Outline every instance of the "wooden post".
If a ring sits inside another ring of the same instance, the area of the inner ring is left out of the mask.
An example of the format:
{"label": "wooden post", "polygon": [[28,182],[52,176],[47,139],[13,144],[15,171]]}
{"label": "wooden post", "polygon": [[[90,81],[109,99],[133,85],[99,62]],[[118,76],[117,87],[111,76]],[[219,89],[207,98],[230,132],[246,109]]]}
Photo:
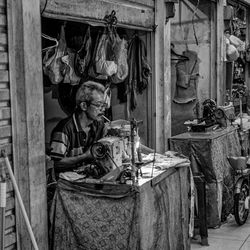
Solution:
{"label": "wooden post", "polygon": [[[42,73],[41,46],[40,0],[33,0],[32,3],[28,0],[7,0],[8,30],[9,72],[10,81],[12,133],[14,173],[20,193],[23,198],[23,202],[35,236],[39,249],[48,250],[47,223],[46,175],[45,172],[45,152],[43,88]],[[16,217],[18,249],[23,249],[28,250],[32,249],[32,245],[18,202],[16,202]]]}
{"label": "wooden post", "polygon": [[0,164],[0,249],[3,250],[4,250],[5,246],[5,217],[6,199],[6,174],[4,168],[4,166],[1,161]]}
{"label": "wooden post", "polygon": [[156,143],[155,147],[158,152],[165,152],[168,146],[167,140],[171,135],[171,79],[170,56],[170,21],[166,21],[166,6],[163,0],[155,0],[155,22],[156,26],[155,37],[155,82],[156,90],[155,95],[156,117]]}
{"label": "wooden post", "polygon": [[216,68],[216,77],[217,101],[217,105],[224,105],[225,95],[225,88],[223,78],[223,64],[224,60],[223,56],[224,44],[224,18],[223,20],[224,14],[224,9],[223,0],[218,0],[217,3],[216,19],[217,19],[216,25],[217,29],[216,52],[217,56],[216,61],[217,61]]}

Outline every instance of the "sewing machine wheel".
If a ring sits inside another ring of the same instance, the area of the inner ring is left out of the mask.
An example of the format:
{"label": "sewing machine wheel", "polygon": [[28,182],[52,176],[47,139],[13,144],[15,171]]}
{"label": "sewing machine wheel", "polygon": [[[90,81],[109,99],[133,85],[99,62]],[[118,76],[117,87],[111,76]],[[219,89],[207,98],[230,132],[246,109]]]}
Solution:
{"label": "sewing machine wheel", "polygon": [[101,143],[97,142],[93,144],[90,149],[91,155],[96,159],[101,159],[105,157],[107,153],[107,149],[105,145]]}
{"label": "sewing machine wheel", "polygon": [[225,115],[223,110],[221,109],[217,109],[215,112],[215,117],[218,119],[222,119]]}
{"label": "sewing machine wheel", "polygon": [[215,101],[212,99],[207,99],[203,102],[203,106],[208,106],[213,109],[217,107],[215,106],[217,106]]}

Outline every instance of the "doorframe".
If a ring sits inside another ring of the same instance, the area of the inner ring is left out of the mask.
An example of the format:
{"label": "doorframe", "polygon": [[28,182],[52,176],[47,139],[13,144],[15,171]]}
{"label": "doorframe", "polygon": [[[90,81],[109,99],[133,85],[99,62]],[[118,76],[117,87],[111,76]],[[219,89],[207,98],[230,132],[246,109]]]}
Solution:
{"label": "doorframe", "polygon": [[[31,5],[29,0],[7,0],[7,22],[9,61],[9,72],[10,84],[11,106],[12,136],[13,154],[13,167],[15,176],[23,202],[33,230],[39,249],[48,250],[48,245],[47,205],[46,190],[45,148],[44,121],[44,115],[42,73],[41,44],[41,33],[40,4],[40,0],[33,0]],[[26,250],[33,249],[26,225],[21,212],[17,199],[15,203],[16,222],[17,248]]]}

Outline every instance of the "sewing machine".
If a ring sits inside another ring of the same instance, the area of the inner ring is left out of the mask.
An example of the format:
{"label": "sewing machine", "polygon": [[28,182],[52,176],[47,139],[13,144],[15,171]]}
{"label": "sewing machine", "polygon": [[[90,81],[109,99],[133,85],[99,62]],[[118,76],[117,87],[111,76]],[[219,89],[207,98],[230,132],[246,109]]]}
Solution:
{"label": "sewing machine", "polygon": [[195,123],[186,123],[190,128],[192,132],[204,132],[212,130],[217,128],[218,127],[225,127],[229,126],[231,122],[235,120],[235,117],[234,106],[231,104],[224,106],[217,106],[215,101],[211,99],[206,99],[201,105],[198,101],[195,107],[195,113],[197,116],[197,122]]}
{"label": "sewing machine", "polygon": [[[124,171],[130,168],[133,177],[133,171],[137,171],[134,168],[135,163],[135,159],[139,159],[138,158],[136,151],[139,141],[137,123],[133,123],[128,121],[122,120],[119,120],[111,122],[107,125],[107,136],[101,139],[91,147],[91,152],[94,158],[98,161],[98,165],[106,170],[107,174],[100,178],[103,181],[115,181],[122,173]],[[135,126],[132,125],[135,124]]]}

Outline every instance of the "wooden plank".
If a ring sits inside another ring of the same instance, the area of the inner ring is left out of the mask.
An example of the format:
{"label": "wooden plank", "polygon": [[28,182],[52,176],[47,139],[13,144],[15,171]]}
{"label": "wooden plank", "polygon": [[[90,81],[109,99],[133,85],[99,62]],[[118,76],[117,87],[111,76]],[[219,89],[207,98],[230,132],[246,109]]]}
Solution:
{"label": "wooden plank", "polygon": [[0,82],[8,82],[9,80],[9,74],[8,70],[0,70]]}
{"label": "wooden plank", "polygon": [[[147,129],[147,139],[146,146],[153,148],[152,137],[153,130],[152,129],[153,116],[152,109],[152,98],[151,100],[152,89],[154,85],[153,82],[153,77],[151,76],[148,88],[147,89]],[[146,45],[148,62],[150,62],[152,71],[153,71],[152,54],[151,55],[152,50],[152,46],[151,33],[147,33],[146,40]]]}
{"label": "wooden plank", "polygon": [[9,107],[5,107],[7,108],[0,108],[0,120],[3,119],[9,119],[11,116],[11,111]]}
{"label": "wooden plank", "polygon": [[[110,0],[106,2],[118,2],[127,4],[131,4],[139,6],[141,5],[142,6],[147,6],[153,8],[154,8],[155,2],[155,0],[118,0],[114,1]],[[45,0],[40,0],[40,4],[41,12],[43,11],[47,1]],[[5,0],[0,0],[3,1]]]}
{"label": "wooden plank", "polygon": [[6,15],[2,14],[0,14],[0,26],[6,26]]}
{"label": "wooden plank", "polygon": [[0,89],[9,89],[9,82],[1,82],[0,85]]}
{"label": "wooden plank", "polygon": [[9,107],[10,105],[9,101],[0,101],[0,107]]}
{"label": "wooden plank", "polygon": [[83,1],[73,0],[69,2],[68,0],[52,0],[47,2],[46,8],[43,14],[44,17],[52,17],[56,18],[58,16],[65,19],[69,18],[74,19],[77,21],[83,20],[81,21],[96,21],[103,22],[103,19],[106,14],[110,14],[112,10],[116,10],[116,15],[118,19],[118,24],[122,24],[148,28],[152,28],[154,24],[154,13],[153,9],[146,6],[141,6],[137,7],[133,5],[131,6],[122,4],[118,2],[98,1],[87,0]]}
{"label": "wooden plank", "polygon": [[11,126],[3,126],[5,127],[0,127],[0,138],[2,138],[6,137],[11,136],[12,132],[11,131]]}
{"label": "wooden plank", "polygon": [[8,53],[6,52],[0,52],[0,63],[8,63]]}
{"label": "wooden plank", "polygon": [[[8,64],[0,64],[0,70],[8,70]],[[6,49],[1,50],[1,45],[0,47],[0,51],[6,51]],[[1,83],[0,82],[0,84],[1,84]]]}
{"label": "wooden plank", "polygon": [[15,215],[13,214],[11,215],[6,216],[5,221],[5,229],[8,229],[15,226]]}
{"label": "wooden plank", "polygon": [[143,5],[148,6],[152,8],[154,8],[155,4],[155,0],[126,0],[122,2],[124,2],[135,3],[133,4],[140,5],[140,4]]}
{"label": "wooden plank", "polygon": [[12,232],[6,235],[5,236],[5,247],[7,247],[14,244],[16,241],[16,233],[14,232]]}
{"label": "wooden plank", "polygon": [[216,85],[215,87],[216,79],[216,38],[216,3],[211,2],[211,16],[210,25],[211,29],[210,36],[211,43],[210,48],[211,59],[210,60],[210,72],[209,91],[209,98],[216,99]]}
{"label": "wooden plank", "polygon": [[171,80],[170,53],[170,22],[165,23],[166,21],[166,8],[163,1],[156,1],[156,12],[155,16],[156,16],[155,22],[157,26],[155,33],[155,65],[157,65],[155,68],[156,98],[155,100],[156,114],[156,150],[159,152],[165,152],[168,146],[167,140],[171,135]]}
{"label": "wooden plank", "polygon": [[[151,117],[151,127],[152,125],[150,132],[149,131],[151,137],[149,147],[155,149],[156,149],[156,104],[155,106],[156,100],[156,84],[152,84],[151,89],[151,94],[149,97],[151,100],[151,111],[150,109]],[[155,59],[156,59],[155,54],[155,33],[151,32],[150,35],[151,44],[151,48],[150,53],[151,53],[152,71],[152,83],[155,83],[156,75],[155,77],[156,72],[156,68]]]}
{"label": "wooden plank", "polygon": [[154,1],[150,0],[103,0],[101,1],[109,3],[111,4],[115,4],[113,3],[119,4],[125,6],[133,6],[134,8],[138,8],[142,7],[146,8],[147,7],[153,9],[154,7]]}
{"label": "wooden plank", "polygon": [[0,7],[6,7],[6,0],[0,0]]}
{"label": "wooden plank", "polygon": [[3,101],[10,100],[10,93],[9,89],[0,89],[0,101]]}
{"label": "wooden plank", "polygon": [[0,44],[3,45],[7,45],[7,34],[1,33],[0,36]]}
{"label": "wooden plank", "polygon": [[5,247],[5,250],[16,250],[17,248],[15,243],[7,247]]}
{"label": "wooden plank", "polygon": [[[8,19],[8,43],[11,98],[12,124],[13,159],[14,165],[12,164],[21,196],[29,218],[39,249],[47,250],[48,248],[46,183],[45,162],[45,149],[44,145],[45,139],[44,129],[43,90],[42,77],[41,38],[41,27],[40,4],[40,0],[33,0],[31,5],[29,0],[23,0],[19,1],[13,0],[8,0],[7,11]],[[24,219],[17,203],[16,206],[16,228],[18,236],[21,240],[17,242],[19,249],[29,250],[33,249]]]}
{"label": "wooden plank", "polygon": [[224,23],[223,16],[224,10],[223,1],[218,1],[217,4],[216,20],[217,32],[216,51],[217,58],[216,59],[217,62],[216,67],[216,79],[217,99],[217,105],[223,105],[225,100],[224,99],[224,93],[225,93],[223,77],[223,65],[224,57],[223,59],[224,41],[223,33]]}
{"label": "wooden plank", "polygon": [[13,210],[15,207],[15,200],[13,196],[8,198],[7,197],[6,204],[6,211],[11,210]]}

